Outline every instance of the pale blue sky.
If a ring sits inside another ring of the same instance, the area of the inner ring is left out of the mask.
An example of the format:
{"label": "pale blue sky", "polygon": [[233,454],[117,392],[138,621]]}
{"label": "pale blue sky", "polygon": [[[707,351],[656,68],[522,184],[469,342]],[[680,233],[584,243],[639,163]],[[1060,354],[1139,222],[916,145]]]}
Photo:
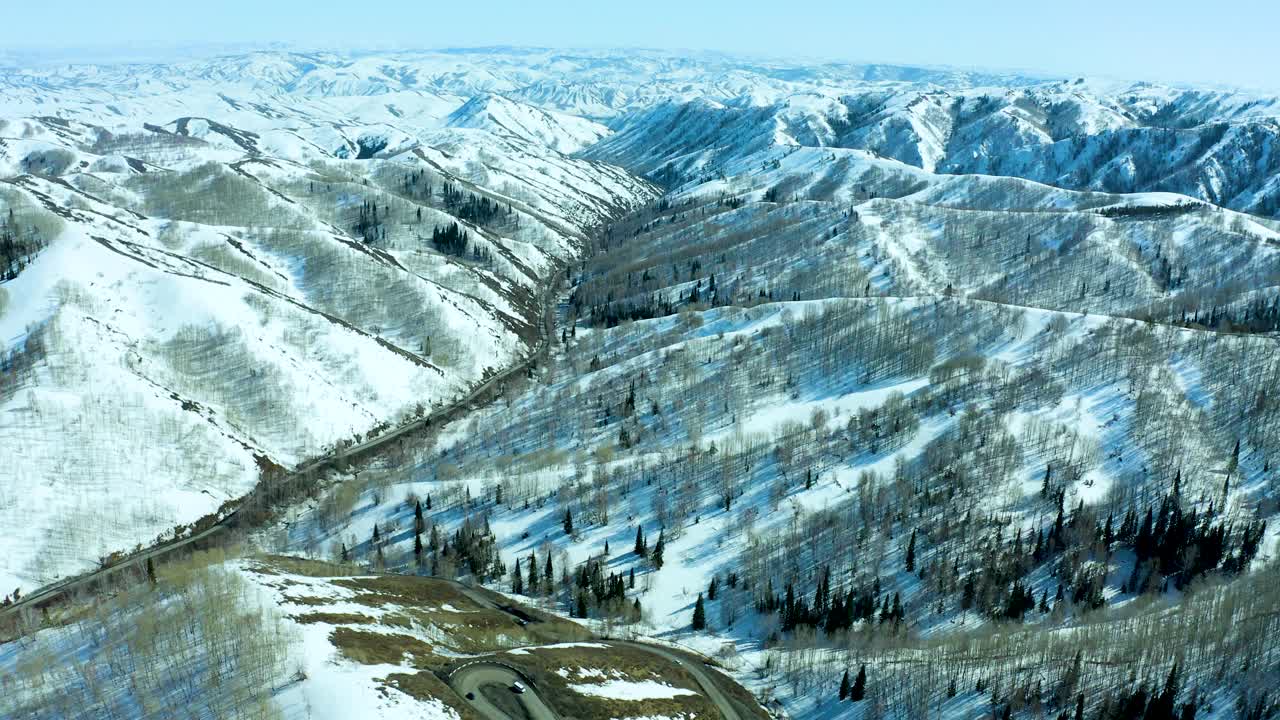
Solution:
{"label": "pale blue sky", "polygon": [[285,43],[301,47],[451,47],[501,44],[570,47],[632,46],[707,49],[766,55],[802,55],[843,60],[1037,70],[1064,75],[1105,75],[1122,78],[1206,82],[1280,89],[1280,2],[1237,0],[1227,2],[1118,0],[993,0],[897,2],[893,0],[787,2],[751,0],[526,1],[490,0],[409,0],[394,2],[305,0],[9,0],[0,25],[0,54],[40,47],[121,47],[136,50],[196,43]]}

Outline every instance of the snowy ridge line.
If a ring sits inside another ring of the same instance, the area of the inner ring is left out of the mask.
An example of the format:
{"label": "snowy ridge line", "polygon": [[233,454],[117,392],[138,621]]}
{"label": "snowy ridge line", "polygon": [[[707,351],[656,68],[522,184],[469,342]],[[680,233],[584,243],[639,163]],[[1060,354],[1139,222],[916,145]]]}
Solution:
{"label": "snowy ridge line", "polygon": [[[977,297],[931,293],[905,295],[866,295],[862,296],[832,295],[821,298],[820,302],[837,301],[874,301],[878,300],[899,301],[946,301],[951,300],[1017,309],[1101,318],[1133,323],[1149,324],[1189,333],[1209,333],[1223,336],[1274,342],[1280,344],[1280,337],[1266,334],[1224,330],[1201,326],[1187,327],[1165,321],[1156,320],[1150,321],[1127,316],[1095,312],[1076,311],[1005,302]],[[745,308],[750,306],[729,304],[721,307],[736,308]],[[773,304],[785,304],[784,300]]]}
{"label": "snowy ridge line", "polygon": [[[1224,336],[1275,342],[1280,343],[1280,337],[1265,334],[1223,330],[1203,326],[1187,327],[1161,320],[1147,321],[1139,318],[1105,313],[1067,310],[998,301],[984,298],[959,295],[935,294],[888,295],[846,296],[834,295],[821,298],[821,301],[870,301],[879,300],[908,301],[941,301],[954,300],[1008,308],[1101,318],[1126,322],[1148,324],[1163,327],[1182,332],[1197,333],[1201,332]],[[723,307],[739,308],[748,306],[727,305]]]}
{"label": "snowy ridge line", "polygon": [[[518,372],[526,371],[550,347],[550,335],[547,331],[547,321],[554,309],[552,287],[549,283],[543,290],[541,299],[545,321],[539,323],[539,343],[522,361],[484,381],[465,396],[420,418],[409,421],[376,437],[331,453],[298,466],[277,480],[276,484],[312,473],[340,461],[355,459],[413,431],[452,420],[470,405]],[[120,570],[148,560],[155,559],[231,528],[239,520],[237,516],[245,501],[264,487],[260,481],[250,493],[240,498],[236,508],[206,529],[189,536],[155,544],[137,552],[126,555],[95,570],[60,580],[41,588],[4,608],[0,608],[0,618],[10,617],[26,608],[42,608],[57,602],[74,589],[106,578]],[[22,635],[19,630],[13,638],[0,637],[0,642],[7,642]],[[549,273],[549,278],[558,278],[560,272]]]}
{"label": "snowy ridge line", "polygon": [[418,148],[414,148],[411,153],[437,172],[452,178],[452,182],[474,194],[506,202],[514,208],[534,217],[545,224],[571,237],[583,238],[584,234],[568,223],[555,219],[538,210],[531,204],[517,198],[481,186],[451,172],[429,157]]}

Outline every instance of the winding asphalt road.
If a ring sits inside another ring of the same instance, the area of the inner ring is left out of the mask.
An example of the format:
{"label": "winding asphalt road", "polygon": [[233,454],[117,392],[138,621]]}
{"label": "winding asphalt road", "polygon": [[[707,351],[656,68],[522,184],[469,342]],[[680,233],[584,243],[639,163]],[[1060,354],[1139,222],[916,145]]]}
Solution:
{"label": "winding asphalt road", "polygon": [[[482,661],[463,666],[449,676],[449,685],[461,695],[478,711],[490,720],[525,720],[521,718],[515,718],[489,701],[481,691],[482,686],[496,686],[517,700],[531,720],[559,720],[559,716],[554,713],[538,695],[526,678],[513,668],[497,663]],[[524,693],[514,693],[509,689],[517,681],[526,688]]]}
{"label": "winding asphalt road", "polygon": [[[472,692],[476,699],[468,701],[490,720],[521,720],[510,716],[485,699],[478,691],[480,685],[499,684],[509,690],[512,683],[519,681],[526,687],[526,692],[518,697],[533,720],[556,720],[556,716],[536,694],[532,684],[515,669],[498,663],[480,661],[457,669],[449,680],[450,685],[465,698],[467,692]],[[681,667],[690,673],[704,696],[716,706],[724,720],[744,720],[729,698],[722,692],[709,671],[702,662],[674,652],[663,647],[635,641],[604,639],[598,642],[627,647],[646,652]],[[460,582],[450,581],[469,599],[483,607],[503,612],[524,621],[505,607],[496,603],[488,596]]]}
{"label": "winding asphalt road", "polygon": [[607,641],[613,644],[623,645],[655,655],[678,665],[690,673],[694,678],[702,692],[717,708],[725,720],[742,720],[740,715],[729,700],[720,690],[706,669],[699,663],[692,662],[681,656],[654,645],[629,641]]}
{"label": "winding asphalt road", "polygon": [[[488,685],[499,686],[508,693],[513,683],[520,682],[527,688],[523,694],[512,693],[532,720],[559,720],[557,716],[538,695],[529,680],[514,668],[495,662],[480,661],[460,667],[450,675],[448,684],[489,720],[519,720],[491,703],[481,692],[481,687]],[[699,662],[695,662],[657,646],[631,641],[607,640],[607,644],[624,646],[649,653],[681,667],[690,673],[706,698],[714,705],[725,720],[743,720],[742,716],[719,688],[709,673]],[[467,693],[473,696],[467,699]]]}
{"label": "winding asphalt road", "polygon": [[[522,720],[509,715],[485,699],[479,691],[480,686],[489,684],[500,685],[507,691],[514,682],[521,682],[526,688],[526,692],[517,696],[533,720],[556,720],[557,716],[537,694],[531,682],[514,668],[496,662],[479,661],[457,668],[450,677],[448,682],[464,699],[468,691],[476,698],[468,701],[490,720]],[[700,662],[658,646],[640,642],[610,639],[603,639],[598,642],[632,648],[651,654],[681,667],[691,674],[704,696],[715,705],[725,720],[743,720],[742,716],[717,685],[711,674]],[[496,603],[491,597],[457,581],[449,581],[466,597],[482,607],[505,613],[524,621],[507,607]]]}

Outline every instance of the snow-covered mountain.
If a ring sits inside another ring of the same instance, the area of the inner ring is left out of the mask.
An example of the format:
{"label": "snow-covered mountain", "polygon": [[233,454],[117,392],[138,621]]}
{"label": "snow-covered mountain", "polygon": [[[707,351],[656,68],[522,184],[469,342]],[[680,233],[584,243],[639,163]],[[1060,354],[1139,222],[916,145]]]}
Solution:
{"label": "snow-covered mountain", "polygon": [[[1153,687],[1205,717],[1274,707],[1253,691],[1280,681],[1275,570],[1280,548],[1276,339],[1280,324],[1280,100],[1224,91],[957,70],[740,58],[713,53],[487,48],[395,53],[260,52],[173,64],[43,66],[0,70],[0,455],[23,458],[0,469],[0,587],[33,588],[230,507],[263,477],[451,402],[537,349],[546,321],[542,293],[565,279],[546,358],[439,436],[321,478],[250,544],[350,567],[467,579],[594,625],[600,634],[671,638],[713,656],[773,709],[800,718],[1043,716],[1101,716]],[[376,695],[381,671],[424,671],[407,655],[334,653],[369,617],[328,564],[323,582],[265,573],[271,592],[236,601],[254,615],[285,611],[326,661],[320,676]],[[392,597],[362,598],[420,643],[440,640]],[[865,664],[872,675],[865,705],[836,699],[842,673]],[[282,664],[271,656],[268,677],[235,691],[271,702]],[[299,677],[285,698],[323,697],[324,682]],[[295,583],[317,586],[318,617],[293,593]],[[51,633],[53,652],[74,652],[74,632]],[[23,682],[36,699],[59,695],[38,677]],[[15,650],[0,665],[28,669]],[[247,565],[215,563],[239,578]]]}
{"label": "snow-covered mountain", "polygon": [[[634,166],[685,165],[679,147],[720,148],[738,154],[755,150],[757,142],[862,149],[935,172],[1022,177],[1066,188],[1110,192],[1177,192],[1235,209],[1272,216],[1280,211],[1275,145],[1280,129],[1280,99],[1243,93],[1110,81],[1048,79],[941,69],[753,60],[714,54],[679,55],[654,51],[609,52],[500,48],[377,55],[265,52],[170,65],[70,66],[8,71],[0,82],[6,93],[7,115],[52,115],[109,125],[113,118],[135,114],[129,107],[136,97],[146,97],[149,108],[192,117],[222,116],[230,109],[220,95],[227,84],[251,94],[236,100],[240,112],[305,118],[313,126],[320,117],[426,128],[450,125],[499,129],[574,152],[604,137],[603,130],[585,119],[604,121],[621,132],[592,155],[627,160]],[[253,131],[250,117],[232,125]],[[707,143],[706,132],[716,132],[718,142]]]}
{"label": "snow-covered mountain", "polygon": [[[6,252],[0,327],[7,369],[0,401],[2,455],[26,459],[0,471],[0,524],[7,528],[0,585],[33,588],[231,506],[270,467],[288,467],[441,406],[531,351],[538,340],[540,285],[581,250],[589,229],[654,196],[652,186],[619,168],[566,155],[608,132],[601,125],[494,96],[464,97],[409,86],[402,64],[369,60],[337,63],[326,56],[259,54],[182,67],[144,66],[60,69],[42,75],[8,74],[0,124],[0,199],[6,240],[17,238],[21,251]],[[456,222],[459,234],[448,244],[431,239]]]}
{"label": "snow-covered mountain", "polygon": [[572,153],[597,142],[610,132],[605,126],[580,117],[546,110],[491,94],[482,94],[474,97],[449,115],[446,121],[447,126],[485,130],[498,135],[514,137],[566,153]]}
{"label": "snow-covered mountain", "polygon": [[1280,102],[1274,99],[1136,85],[1119,89],[1095,88],[1083,81],[1055,81],[1010,89],[913,87],[820,89],[757,98],[745,95],[726,100],[667,101],[640,111],[616,124],[617,134],[591,150],[592,157],[624,159],[648,170],[669,169],[686,177],[720,170],[720,163],[766,148],[823,147],[864,150],[933,172],[1020,177],[1065,188],[1117,193],[1173,191],[1234,209],[1270,216],[1280,213],[1280,159],[1272,149],[1280,139]]}

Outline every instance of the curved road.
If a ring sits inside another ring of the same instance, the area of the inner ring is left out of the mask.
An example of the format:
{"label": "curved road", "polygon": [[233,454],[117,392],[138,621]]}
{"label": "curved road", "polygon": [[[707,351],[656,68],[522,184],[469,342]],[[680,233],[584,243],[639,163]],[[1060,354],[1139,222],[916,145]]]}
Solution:
{"label": "curved road", "polygon": [[[482,686],[495,686],[508,693],[522,706],[528,718],[535,720],[559,720],[559,716],[554,713],[537,694],[527,679],[513,668],[496,663],[482,661],[463,666],[451,674],[448,681],[451,687],[489,720],[523,720],[523,718],[515,718],[492,703],[481,692]],[[509,689],[515,682],[519,682],[526,688],[524,693],[514,693]],[[467,698],[467,693],[471,693],[473,698]]]}
{"label": "curved road", "polygon": [[611,641],[607,642],[626,646],[653,654],[680,666],[692,675],[703,693],[717,708],[725,720],[743,720],[740,715],[729,700],[720,690],[708,672],[701,663],[691,662],[685,658],[657,646],[631,641]]}
{"label": "curved road", "polygon": [[[474,692],[476,700],[469,701],[491,720],[512,720],[509,716],[484,699],[477,686],[490,683],[502,684],[507,689],[515,681],[523,682],[527,690],[521,697],[534,696],[535,701],[547,714],[539,714],[530,708],[529,703],[521,702],[534,720],[555,720],[556,716],[534,693],[532,685],[514,669],[500,664],[481,661],[455,670],[448,682],[465,698],[466,692]],[[687,655],[678,654],[663,647],[635,641],[602,639],[603,643],[624,646],[649,653],[681,667],[690,673],[704,696],[714,704],[725,720],[744,720],[729,698],[722,692],[704,663],[690,659]],[[461,582],[451,581],[464,595],[481,606],[514,615],[510,610],[493,602],[490,598]],[[478,669],[475,684],[464,687],[455,681],[456,676],[472,668],[488,668],[487,672],[481,673]]]}
{"label": "curved road", "polygon": [[[451,687],[489,720],[519,720],[491,703],[481,692],[481,687],[488,685],[501,687],[503,692],[510,692],[511,684],[521,682],[527,690],[522,694],[512,693],[532,720],[559,720],[557,716],[537,694],[529,680],[514,668],[494,662],[479,661],[461,667],[451,674],[448,681]],[[725,720],[744,720],[731,701],[724,695],[702,663],[695,662],[657,646],[631,641],[606,640],[606,643],[624,646],[652,654],[681,667],[690,673],[705,697],[714,705]],[[473,698],[466,698],[467,693],[472,693]]]}

